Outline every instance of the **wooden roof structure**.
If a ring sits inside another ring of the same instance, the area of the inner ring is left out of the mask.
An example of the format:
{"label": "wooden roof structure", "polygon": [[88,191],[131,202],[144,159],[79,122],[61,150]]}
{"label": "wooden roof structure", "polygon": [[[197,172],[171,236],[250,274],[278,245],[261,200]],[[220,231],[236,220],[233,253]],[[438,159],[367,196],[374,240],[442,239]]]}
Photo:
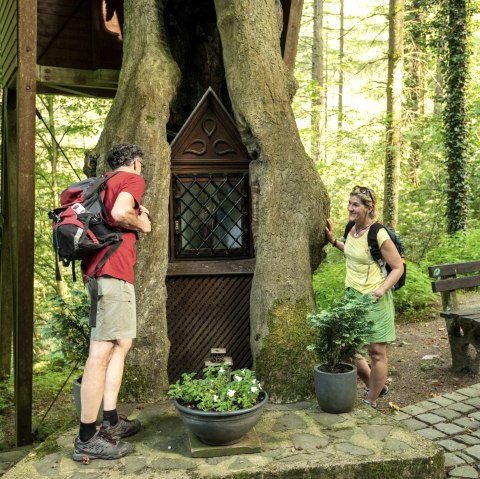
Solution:
{"label": "wooden roof structure", "polygon": [[[123,0],[3,0],[0,4],[0,64],[2,76],[3,100],[2,116],[1,211],[3,218],[0,270],[1,293],[0,298],[0,349],[5,348],[10,351],[10,335],[3,332],[13,330],[13,343],[15,384],[16,440],[18,445],[32,443],[32,371],[33,349],[33,294],[35,183],[35,141],[36,93],[77,95],[99,97],[113,97],[116,91],[122,55],[122,38]],[[281,0],[284,26],[281,38],[281,48],[285,63],[293,70],[294,66],[303,0]]]}

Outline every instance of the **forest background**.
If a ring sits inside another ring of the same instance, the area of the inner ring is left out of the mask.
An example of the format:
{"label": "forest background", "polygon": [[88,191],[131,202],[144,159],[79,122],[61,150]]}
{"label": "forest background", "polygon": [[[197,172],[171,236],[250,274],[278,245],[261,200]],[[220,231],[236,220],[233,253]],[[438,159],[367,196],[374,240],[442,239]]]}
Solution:
{"label": "forest background", "polygon": [[[478,2],[415,0],[355,0],[305,0],[295,73],[298,88],[293,105],[301,138],[328,190],[337,237],[341,237],[345,223],[348,195],[354,185],[370,186],[377,192],[380,220],[393,201],[398,201],[397,216],[388,211],[388,223],[395,226],[405,247],[408,275],[406,286],[394,295],[400,321],[415,321],[432,316],[437,298],[432,294],[427,272],[427,265],[445,262],[477,260],[480,235],[479,163],[480,77]],[[35,265],[35,331],[34,424],[39,438],[65,425],[66,418],[74,419],[70,401],[63,401],[66,412],[58,404],[48,412],[51,401],[66,382],[81,366],[88,342],[88,300],[82,285],[73,282],[67,269],[61,282],[55,281],[55,266],[51,240],[51,224],[46,212],[58,205],[60,191],[84,175],[82,171],[85,151],[95,147],[111,102],[106,100],[40,95],[37,99]],[[339,252],[328,249],[327,257],[313,277],[318,307],[323,308],[343,292],[344,262]],[[0,448],[10,447],[12,438],[8,432],[13,401],[12,378],[3,372],[5,379],[0,382]],[[400,115],[396,117],[387,99],[392,80],[400,88]],[[399,162],[398,183],[392,182],[389,173],[391,160]],[[392,121],[397,121],[401,135],[392,146]],[[401,37],[400,52],[393,50],[392,36]],[[394,78],[395,64],[402,74]],[[453,19],[457,29],[452,33]]]}

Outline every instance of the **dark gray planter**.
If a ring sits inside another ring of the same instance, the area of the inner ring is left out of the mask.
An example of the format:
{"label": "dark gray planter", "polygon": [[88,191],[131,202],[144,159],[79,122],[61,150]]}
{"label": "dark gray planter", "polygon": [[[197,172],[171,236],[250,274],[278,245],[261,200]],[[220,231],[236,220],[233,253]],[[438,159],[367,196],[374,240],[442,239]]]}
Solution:
{"label": "dark gray planter", "polygon": [[341,364],[348,371],[341,373],[330,373],[322,370],[322,364],[314,366],[314,375],[315,389],[318,403],[320,407],[324,412],[333,413],[343,413],[351,411],[354,407],[356,402],[357,388],[357,368],[351,364],[343,363]]}
{"label": "dark gray planter", "polygon": [[[79,421],[80,420],[81,414],[81,396],[80,392],[81,390],[81,386],[82,376],[74,379],[73,384],[73,393],[76,411],[77,415]],[[103,418],[103,399],[97,416],[96,424],[98,425],[102,424]]]}
{"label": "dark gray planter", "polygon": [[206,412],[188,408],[183,406],[174,399],[174,404],[179,413],[184,425],[204,443],[208,445],[217,446],[230,445],[239,442],[245,434],[253,428],[260,418],[264,407],[268,400],[268,394],[263,390],[260,394],[262,399],[259,403],[249,408],[236,411],[222,412]]}

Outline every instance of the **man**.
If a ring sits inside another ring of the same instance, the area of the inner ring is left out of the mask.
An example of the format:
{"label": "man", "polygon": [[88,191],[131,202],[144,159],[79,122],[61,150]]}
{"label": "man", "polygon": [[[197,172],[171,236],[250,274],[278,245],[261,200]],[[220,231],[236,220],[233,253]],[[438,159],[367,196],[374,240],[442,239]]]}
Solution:
{"label": "man", "polygon": [[[138,232],[147,233],[152,230],[148,210],[140,204],[145,188],[145,181],[141,175],[143,152],[137,145],[121,144],[113,147],[108,154],[108,164],[116,174],[106,184],[104,200],[109,225],[124,230],[121,245],[95,274],[96,267],[108,248],[84,260],[82,264],[82,272],[91,296],[91,306],[94,319],[91,330],[89,354],[84,370],[81,387],[81,413],[79,434],[74,443],[73,460],[82,461],[86,456],[90,459],[118,459],[133,451],[133,445],[119,439],[138,433],[141,426],[138,420],[130,420],[117,414],[117,399],[122,380],[125,358],[136,335],[136,313],[134,284],[135,245]],[[102,425],[97,433],[96,420],[102,399],[104,411]]]}

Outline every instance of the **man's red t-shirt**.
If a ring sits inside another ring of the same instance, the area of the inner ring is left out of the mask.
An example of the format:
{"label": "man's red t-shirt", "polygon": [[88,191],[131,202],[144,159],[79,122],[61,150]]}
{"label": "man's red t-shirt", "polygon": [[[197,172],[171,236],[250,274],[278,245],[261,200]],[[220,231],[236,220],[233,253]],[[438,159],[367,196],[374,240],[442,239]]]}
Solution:
{"label": "man's red t-shirt", "polygon": [[[96,274],[97,277],[108,275],[115,278],[127,281],[132,284],[134,283],[134,267],[136,260],[135,246],[136,238],[136,234],[134,231],[124,230],[123,239],[122,243]],[[120,171],[106,183],[104,202],[106,208],[108,224],[116,228],[120,228],[110,214],[116,199],[121,192],[127,192],[131,194],[135,201],[135,209],[137,216],[146,184],[142,176],[132,173]],[[108,247],[82,261],[82,273],[91,276],[96,266],[108,249]]]}

